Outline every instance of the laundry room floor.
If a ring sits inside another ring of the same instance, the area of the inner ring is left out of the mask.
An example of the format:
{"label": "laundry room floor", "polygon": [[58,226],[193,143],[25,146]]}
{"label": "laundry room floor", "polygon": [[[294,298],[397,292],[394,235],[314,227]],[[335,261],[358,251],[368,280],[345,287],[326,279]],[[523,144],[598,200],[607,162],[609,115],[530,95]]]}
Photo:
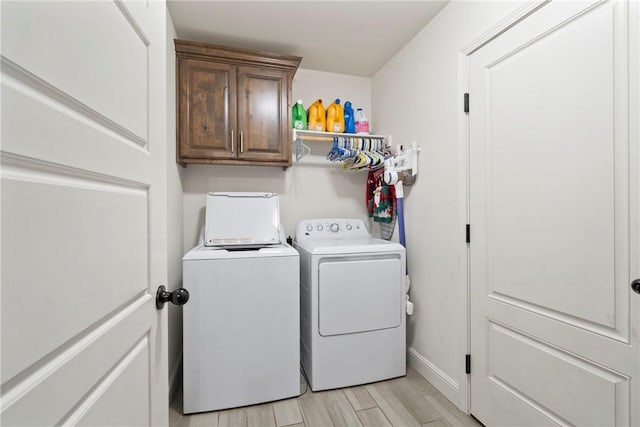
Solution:
{"label": "laundry room floor", "polygon": [[170,427],[232,427],[314,427],[389,426],[400,427],[413,426],[436,427],[456,426],[477,427],[481,425],[472,418],[460,411],[429,383],[414,370],[409,368],[405,377],[354,387],[313,393],[310,389],[299,397],[263,404],[227,410],[189,415],[182,415],[182,397],[180,392],[170,407]]}

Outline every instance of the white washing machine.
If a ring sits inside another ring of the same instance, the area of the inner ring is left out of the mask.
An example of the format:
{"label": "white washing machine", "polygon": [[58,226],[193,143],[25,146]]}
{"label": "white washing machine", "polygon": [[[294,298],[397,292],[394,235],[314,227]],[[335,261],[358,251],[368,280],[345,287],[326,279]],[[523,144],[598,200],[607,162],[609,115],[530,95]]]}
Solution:
{"label": "white washing machine", "polygon": [[405,249],[400,244],[370,237],[363,221],[356,219],[318,219],[302,221],[297,225],[295,246],[300,254],[301,272],[301,362],[313,391],[350,386],[404,376],[406,372],[405,273]]}
{"label": "white washing machine", "polygon": [[183,308],[183,405],[185,414],[249,405],[300,395],[299,280],[299,256],[295,249],[283,242],[279,224],[278,195],[271,193],[210,193],[207,197],[205,231],[201,243],[183,257],[183,285],[190,291],[190,300]]}

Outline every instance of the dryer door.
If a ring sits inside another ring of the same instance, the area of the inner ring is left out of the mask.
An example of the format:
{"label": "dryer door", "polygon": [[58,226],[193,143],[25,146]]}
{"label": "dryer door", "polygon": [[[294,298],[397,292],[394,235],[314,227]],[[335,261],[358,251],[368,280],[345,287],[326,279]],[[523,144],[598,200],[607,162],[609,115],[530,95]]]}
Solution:
{"label": "dryer door", "polygon": [[392,254],[384,257],[361,257],[327,258],[321,259],[318,267],[319,335],[327,336],[363,332],[397,327],[401,325],[401,317],[403,313],[403,275],[402,262],[399,255]]}

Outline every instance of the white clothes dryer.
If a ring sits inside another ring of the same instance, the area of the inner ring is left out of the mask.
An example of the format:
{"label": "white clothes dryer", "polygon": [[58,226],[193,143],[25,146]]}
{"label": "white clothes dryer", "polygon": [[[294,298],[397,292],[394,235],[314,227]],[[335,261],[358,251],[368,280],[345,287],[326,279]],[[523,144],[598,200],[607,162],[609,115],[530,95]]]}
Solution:
{"label": "white clothes dryer", "polygon": [[207,198],[205,231],[200,244],[183,256],[183,283],[190,293],[190,300],[183,308],[183,410],[185,414],[249,405],[300,395],[299,272],[299,256],[295,249],[285,243],[279,228],[278,196],[271,193],[210,193]]}
{"label": "white clothes dryer", "polygon": [[298,224],[294,246],[300,254],[301,340],[301,362],[313,391],[352,386],[406,375],[405,248],[400,244],[370,237],[363,221],[356,219],[317,219],[302,221]]}

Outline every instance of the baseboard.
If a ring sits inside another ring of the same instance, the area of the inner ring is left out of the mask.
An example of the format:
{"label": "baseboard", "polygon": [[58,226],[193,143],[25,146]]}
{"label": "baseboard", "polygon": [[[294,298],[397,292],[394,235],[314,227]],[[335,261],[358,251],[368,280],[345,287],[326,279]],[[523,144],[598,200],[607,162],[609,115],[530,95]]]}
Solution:
{"label": "baseboard", "polygon": [[436,366],[436,365],[413,348],[409,346],[408,351],[408,360],[409,366],[415,370],[430,383],[458,408],[460,399],[460,388],[458,383]]}
{"label": "baseboard", "polygon": [[176,359],[176,361],[171,369],[169,377],[169,402],[173,402],[178,392],[181,385],[182,374],[182,363],[183,355],[182,350]]}

